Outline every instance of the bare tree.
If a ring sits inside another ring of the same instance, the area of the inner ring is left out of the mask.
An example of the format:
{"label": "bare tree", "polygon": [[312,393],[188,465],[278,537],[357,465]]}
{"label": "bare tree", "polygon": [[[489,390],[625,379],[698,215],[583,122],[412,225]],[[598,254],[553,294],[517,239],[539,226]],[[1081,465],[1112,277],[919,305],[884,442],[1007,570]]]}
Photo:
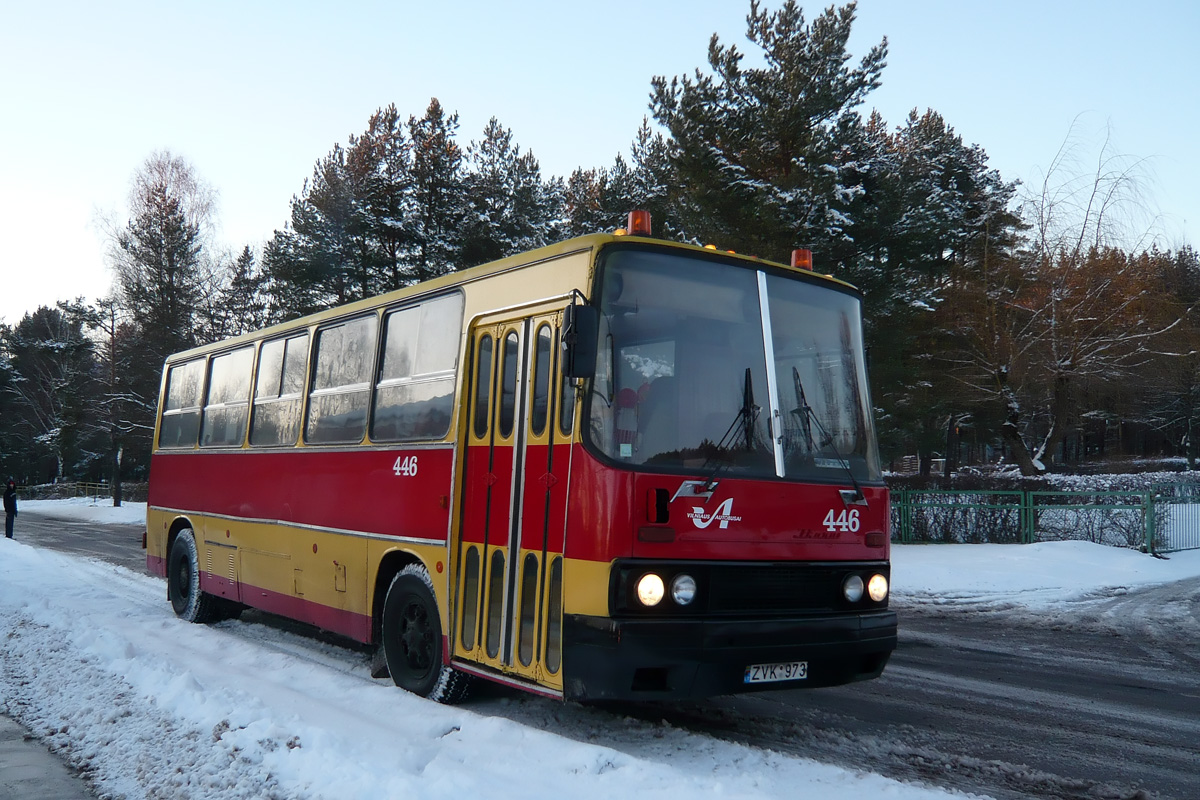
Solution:
{"label": "bare tree", "polygon": [[1037,193],[1027,196],[1021,210],[1032,231],[1024,248],[1010,253],[989,253],[979,271],[959,275],[952,323],[959,344],[951,358],[957,377],[1002,413],[1002,439],[1024,475],[1043,472],[1080,416],[1084,389],[1121,380],[1163,353],[1162,337],[1177,326],[1182,316],[1160,301],[1161,290],[1130,253],[1145,243],[1144,234],[1129,238],[1146,208],[1138,197],[1146,161],[1114,154],[1107,138],[1089,174],[1069,172],[1075,151],[1069,139],[1056,156]]}

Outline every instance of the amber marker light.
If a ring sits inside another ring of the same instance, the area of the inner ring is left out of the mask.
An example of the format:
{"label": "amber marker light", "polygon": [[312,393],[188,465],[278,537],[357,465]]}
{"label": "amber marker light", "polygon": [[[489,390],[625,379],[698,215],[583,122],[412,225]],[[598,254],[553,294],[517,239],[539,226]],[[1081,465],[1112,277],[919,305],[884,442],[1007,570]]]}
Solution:
{"label": "amber marker light", "polygon": [[792,250],[791,261],[792,268],[798,268],[812,271],[813,267],[812,250],[801,248]]}
{"label": "amber marker light", "polygon": [[651,236],[651,216],[649,211],[643,210],[629,211],[627,228],[630,235]]}

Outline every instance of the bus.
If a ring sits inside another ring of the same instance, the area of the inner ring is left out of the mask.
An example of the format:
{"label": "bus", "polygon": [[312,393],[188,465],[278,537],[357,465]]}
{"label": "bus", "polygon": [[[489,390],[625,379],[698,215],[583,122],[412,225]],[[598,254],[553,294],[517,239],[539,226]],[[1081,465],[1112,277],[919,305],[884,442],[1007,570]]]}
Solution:
{"label": "bus", "polygon": [[171,356],[164,364],[151,463],[146,542],[147,568],[165,579],[175,614],[197,623],[235,617],[247,606],[302,622],[377,649],[378,676],[426,698],[456,703],[478,678],[573,701],[695,698],[757,690],[839,685],[880,676],[896,644],[897,616],[889,607],[889,497],[878,456],[862,337],[861,294],[848,283],[813,271],[808,251],[796,251],[791,265],[651,237],[648,214],[634,212],[627,229],[583,236]]}

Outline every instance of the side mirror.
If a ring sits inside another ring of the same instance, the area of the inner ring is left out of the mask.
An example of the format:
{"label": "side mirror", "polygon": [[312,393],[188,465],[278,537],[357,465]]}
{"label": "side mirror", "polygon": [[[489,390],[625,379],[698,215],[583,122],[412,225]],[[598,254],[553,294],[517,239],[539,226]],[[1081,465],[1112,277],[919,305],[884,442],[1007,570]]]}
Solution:
{"label": "side mirror", "polygon": [[571,304],[564,309],[564,317],[562,339],[563,356],[564,360],[563,373],[568,378],[590,378],[594,376],[596,363],[599,322],[599,311],[595,306]]}

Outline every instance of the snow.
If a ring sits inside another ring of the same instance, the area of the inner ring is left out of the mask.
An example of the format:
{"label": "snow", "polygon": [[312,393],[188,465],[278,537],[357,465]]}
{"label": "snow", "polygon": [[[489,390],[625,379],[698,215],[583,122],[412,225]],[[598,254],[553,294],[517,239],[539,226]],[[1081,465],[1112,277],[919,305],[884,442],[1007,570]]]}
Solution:
{"label": "snow", "polygon": [[[103,796],[117,798],[284,798],[405,797],[438,798],[539,796],[673,798],[875,797],[904,800],[967,796],[723,741],[647,721],[620,718],[611,712],[520,694],[493,692],[453,708],[414,697],[370,676],[369,655],[250,620],[209,626],[190,625],[173,617],[162,580],[105,563],[28,546],[19,537],[0,541],[0,640],[6,643],[0,678],[2,707],[88,775]],[[1200,552],[1175,554],[1170,561],[1084,542],[1029,545],[907,545],[893,548],[894,599],[899,606],[954,603],[1058,610],[1142,587],[1200,576]],[[88,501],[23,501],[21,513],[89,520],[96,523],[140,521],[146,506],[128,502],[121,510]]]}
{"label": "snow", "polygon": [[19,513],[26,513],[105,524],[145,524],[146,504],[142,502],[124,502],[120,508],[112,507],[110,498],[97,498],[81,497],[76,498],[53,500],[19,500]]}
{"label": "snow", "polygon": [[892,548],[893,602],[914,605],[964,604],[979,609],[1016,607],[1026,612],[1051,612],[1072,608],[1091,600],[1120,595],[1136,589],[1200,577],[1200,550],[1177,552],[1166,558],[1156,558],[1134,550],[1080,541],[1064,541],[1019,545],[993,544],[941,545],[899,545]]}

